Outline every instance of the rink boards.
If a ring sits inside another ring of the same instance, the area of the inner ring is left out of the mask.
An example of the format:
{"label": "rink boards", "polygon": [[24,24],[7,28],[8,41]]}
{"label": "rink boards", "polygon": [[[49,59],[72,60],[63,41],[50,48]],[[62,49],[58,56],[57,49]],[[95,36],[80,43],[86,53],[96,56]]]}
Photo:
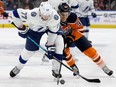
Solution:
{"label": "rink boards", "polygon": [[[97,18],[93,18],[90,16],[89,15],[91,26],[89,27],[94,28],[107,28],[107,29],[111,28],[116,29],[116,11],[96,11],[97,16],[98,14]],[[14,27],[11,23],[10,25],[9,19],[11,18],[3,18],[1,14],[0,16],[0,28],[14,28]],[[12,11],[6,11],[9,13],[10,16]]]}

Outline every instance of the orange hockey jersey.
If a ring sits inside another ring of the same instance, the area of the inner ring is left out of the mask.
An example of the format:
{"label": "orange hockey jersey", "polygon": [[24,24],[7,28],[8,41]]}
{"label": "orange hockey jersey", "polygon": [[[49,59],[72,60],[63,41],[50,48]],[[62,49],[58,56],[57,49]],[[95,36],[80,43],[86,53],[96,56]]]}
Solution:
{"label": "orange hockey jersey", "polygon": [[[94,49],[87,39],[83,34],[81,34],[79,30],[83,28],[83,26],[79,20],[78,19],[76,15],[77,14],[71,13],[68,18],[67,17],[66,24],[63,26],[61,23],[62,27],[62,30],[66,32],[67,31],[73,30],[71,31],[72,32],[66,35],[66,36],[72,39],[73,39],[75,46],[82,52],[87,56],[93,60],[93,62],[95,62],[98,66],[103,67],[105,64],[103,60],[102,60],[100,56],[97,52],[96,49]],[[69,66],[73,66],[75,63],[75,62],[71,54],[70,53],[70,47],[66,48],[64,50],[66,57],[67,60],[66,61]]]}
{"label": "orange hockey jersey", "polygon": [[62,30],[66,32],[70,31],[71,29],[72,33],[70,33],[74,36],[75,40],[73,41],[80,39],[78,38],[82,37],[82,33],[81,35],[80,30],[84,29],[83,28],[83,25],[82,24],[75,13],[71,13],[67,19],[66,24],[64,27],[61,22],[62,28]]}

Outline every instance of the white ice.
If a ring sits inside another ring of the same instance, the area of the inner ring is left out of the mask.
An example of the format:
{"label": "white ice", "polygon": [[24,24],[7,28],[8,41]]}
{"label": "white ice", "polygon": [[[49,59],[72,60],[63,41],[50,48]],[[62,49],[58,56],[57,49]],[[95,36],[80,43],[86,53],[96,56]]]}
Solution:
{"label": "white ice", "polygon": [[[59,84],[58,86],[53,80],[52,74],[51,71],[51,61],[48,63],[43,63],[43,65],[41,60],[44,52],[41,50],[39,51],[31,58],[30,59],[25,66],[21,71],[15,78],[11,78],[9,75],[10,70],[18,63],[18,58],[23,48],[25,43],[25,39],[20,38],[17,33],[17,30],[15,29],[0,29],[0,87],[58,87],[56,86],[61,87],[115,87],[116,85],[116,62],[116,29],[91,29],[90,31],[89,40],[91,40],[93,45],[98,51],[104,60],[108,67],[114,71],[114,77],[110,77],[105,74],[102,70],[87,57],[80,52],[76,48],[74,54],[76,55],[79,61],[76,62],[80,70],[80,74],[88,78],[99,78],[101,81],[101,83],[90,83],[80,78],[74,77],[70,71],[64,67],[62,67],[62,71],[63,79],[65,80],[65,84],[63,85]],[[44,48],[45,39],[46,41],[46,36],[45,35],[42,39],[41,44]]]}

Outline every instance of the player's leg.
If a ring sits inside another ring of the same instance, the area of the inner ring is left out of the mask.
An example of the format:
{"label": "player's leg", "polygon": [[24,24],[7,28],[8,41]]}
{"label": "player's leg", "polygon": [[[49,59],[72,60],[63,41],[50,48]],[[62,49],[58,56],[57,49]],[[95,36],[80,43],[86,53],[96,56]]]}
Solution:
{"label": "player's leg", "polygon": [[76,53],[75,55],[76,49],[76,47],[74,43],[72,43],[72,45],[70,47],[70,52],[72,55],[75,61],[78,61],[78,57]]}
{"label": "player's leg", "polygon": [[[13,77],[17,75],[24,66],[29,59],[31,57],[32,57],[35,52],[36,51],[40,49],[31,41],[29,40],[31,39],[26,38],[26,43],[25,47],[21,53],[21,55],[19,57],[19,62],[10,72],[10,76]],[[28,36],[29,36],[35,41],[39,44],[40,44],[40,40],[43,34],[44,33],[40,34],[42,33],[38,34],[32,31],[29,31]]]}
{"label": "player's leg", "polygon": [[[58,35],[56,40],[55,41],[55,45],[56,49],[54,57],[55,56],[58,60],[62,61],[63,57],[63,56],[64,42],[62,36],[60,35]],[[60,67],[60,63],[54,59],[53,58],[52,65],[52,74],[56,79],[58,76],[61,77],[61,73],[59,73]]]}
{"label": "player's leg", "polygon": [[[64,59],[67,63],[73,70],[75,73],[76,74],[80,73],[79,72],[79,70],[75,63],[75,61],[71,53],[70,52],[70,48],[69,48],[72,44],[74,40],[73,38],[75,38],[73,36],[69,36],[67,37],[68,38],[64,37],[64,43],[65,45],[64,52],[63,56],[64,54]],[[78,36],[80,36],[79,34]],[[77,36],[77,33],[76,34]],[[77,39],[78,39],[78,38],[77,37]]]}
{"label": "player's leg", "polygon": [[24,66],[29,59],[29,58],[33,56],[34,52],[35,51],[29,51],[24,48],[23,51],[22,51],[20,56],[19,57],[19,63],[11,70],[10,75],[12,77],[16,76]]}
{"label": "player's leg", "polygon": [[49,59],[46,55],[46,54],[45,52],[42,58],[42,65],[44,62],[49,63]]}
{"label": "player's leg", "polygon": [[64,54],[65,58],[64,59],[67,63],[72,69],[74,73],[72,74],[74,75],[78,75],[79,74],[79,70],[75,63],[75,61],[71,54],[70,53],[70,49],[69,48],[65,48],[64,50]]}
{"label": "player's leg", "polygon": [[113,71],[108,68],[101,57],[97,52],[88,41],[85,36],[82,36],[81,38],[75,41],[75,45],[79,48],[79,50],[85,54],[87,56],[92,59],[92,61],[98,65],[98,66],[102,68],[102,69],[106,74],[110,76],[111,75],[113,74]]}
{"label": "player's leg", "polygon": [[88,57],[92,59],[92,61],[98,65],[98,66],[102,68],[102,69],[107,75],[111,76],[113,73],[113,71],[108,68],[101,57],[93,47],[89,47],[91,48],[86,49],[83,53],[88,56]]}

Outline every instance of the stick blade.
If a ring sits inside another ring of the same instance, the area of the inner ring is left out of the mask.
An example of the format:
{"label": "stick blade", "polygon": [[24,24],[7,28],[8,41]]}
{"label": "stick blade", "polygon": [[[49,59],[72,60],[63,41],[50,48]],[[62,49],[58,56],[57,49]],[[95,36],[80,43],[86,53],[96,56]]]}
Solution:
{"label": "stick blade", "polygon": [[80,75],[79,76],[88,82],[99,83],[101,82],[100,79],[89,79],[84,77]]}
{"label": "stick blade", "polygon": [[86,81],[96,83],[100,83],[101,82],[100,79],[89,79]]}

